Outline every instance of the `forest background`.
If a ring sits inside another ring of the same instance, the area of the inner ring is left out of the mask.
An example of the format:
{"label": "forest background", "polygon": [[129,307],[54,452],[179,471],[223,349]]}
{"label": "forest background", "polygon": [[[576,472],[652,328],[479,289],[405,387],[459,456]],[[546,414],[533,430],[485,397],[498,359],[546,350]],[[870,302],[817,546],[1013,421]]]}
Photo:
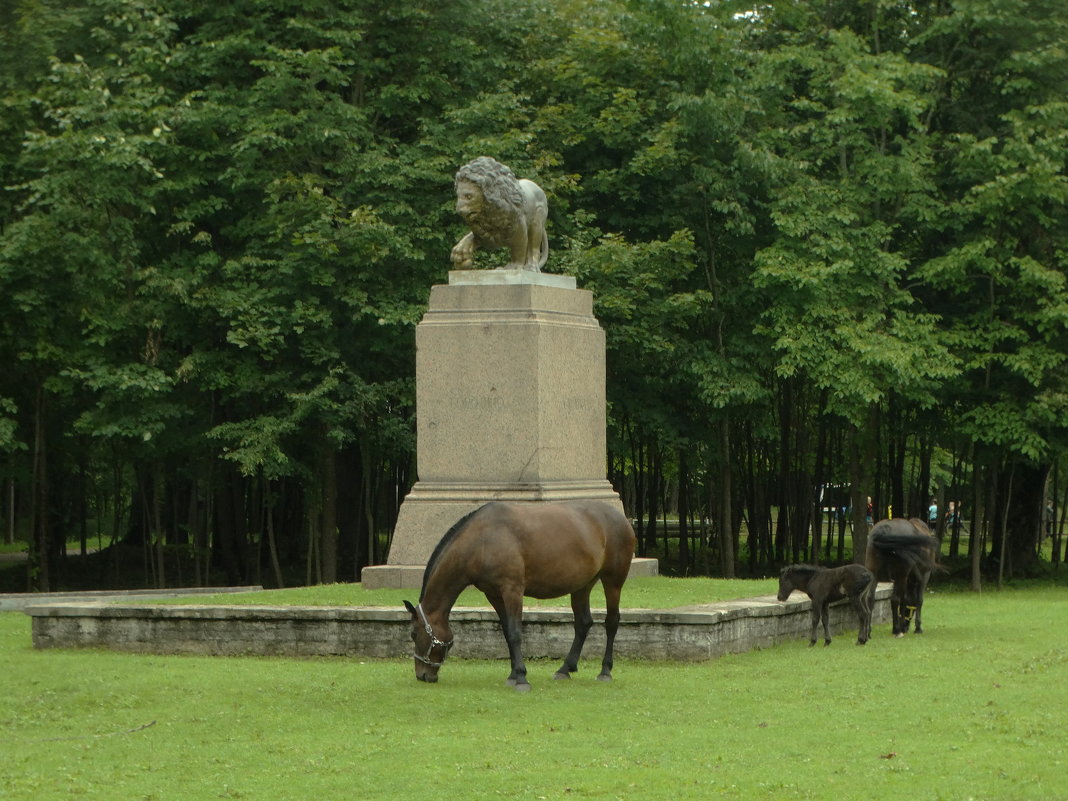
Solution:
{"label": "forest background", "polygon": [[446,282],[449,249],[465,230],[453,210],[453,172],[476,155],[492,155],[548,192],[551,254],[546,270],[571,274],[592,293],[608,341],[609,475],[638,526],[642,554],[669,556],[670,572],[758,576],[789,560],[847,560],[866,538],[868,497],[876,516],[925,515],[930,502],[964,509],[965,527],[938,522],[948,557],[978,587],[984,576],[1027,576],[1060,562],[1068,436],[1068,204],[1068,6],[1059,0],[696,2],[686,0],[268,0],[6,0],[0,13],[0,539],[29,544],[19,589],[65,589],[82,580],[87,557],[66,556],[71,539],[95,554],[95,581],[119,585],[262,581],[267,586],[357,579],[363,566],[384,561],[398,505],[414,480],[414,333],[433,284]]}

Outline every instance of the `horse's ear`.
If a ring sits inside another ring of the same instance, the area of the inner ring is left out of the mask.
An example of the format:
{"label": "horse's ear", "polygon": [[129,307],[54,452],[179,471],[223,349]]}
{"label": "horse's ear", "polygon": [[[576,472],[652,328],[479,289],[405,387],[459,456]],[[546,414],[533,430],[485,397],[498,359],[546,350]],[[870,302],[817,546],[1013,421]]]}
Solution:
{"label": "horse's ear", "polygon": [[408,600],[404,600],[403,602],[406,608],[411,615],[413,620],[417,617],[417,613],[416,609]]}

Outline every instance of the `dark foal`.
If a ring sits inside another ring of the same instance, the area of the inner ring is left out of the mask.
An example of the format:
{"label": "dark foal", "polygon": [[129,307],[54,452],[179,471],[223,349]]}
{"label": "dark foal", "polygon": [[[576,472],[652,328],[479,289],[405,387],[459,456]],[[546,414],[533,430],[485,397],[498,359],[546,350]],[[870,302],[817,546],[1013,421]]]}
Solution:
{"label": "dark foal", "polygon": [[778,598],[780,602],[786,601],[794,589],[801,590],[812,600],[810,647],[816,644],[818,624],[822,621],[826,646],[831,643],[829,628],[829,606],[831,602],[848,598],[858,617],[859,625],[857,644],[862,645],[870,639],[872,610],[876,579],[868,569],[858,564],[851,564],[840,567],[828,568],[807,565],[794,565],[786,567],[781,571]]}

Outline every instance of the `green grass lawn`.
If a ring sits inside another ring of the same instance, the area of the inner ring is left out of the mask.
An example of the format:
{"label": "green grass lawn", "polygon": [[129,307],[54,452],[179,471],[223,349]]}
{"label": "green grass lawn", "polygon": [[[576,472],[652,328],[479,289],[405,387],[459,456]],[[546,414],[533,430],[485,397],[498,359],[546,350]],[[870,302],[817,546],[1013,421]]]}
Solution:
{"label": "green grass lawn", "polygon": [[[840,637],[830,648],[808,648],[803,641],[701,663],[679,664],[618,659],[612,684],[593,681],[600,655],[591,652],[572,681],[551,681],[558,660],[531,662],[532,693],[520,695],[504,685],[507,662],[449,660],[436,686],[415,682],[411,660],[163,657],[92,651],[33,651],[29,617],[0,613],[0,674],[5,697],[0,711],[1,799],[15,801],[75,799],[318,801],[337,799],[740,799],[1021,801],[1068,798],[1068,590],[1031,586],[997,593],[933,592],[924,606],[927,634],[895,640],[884,623],[863,649]],[[681,605],[714,588],[704,580],[636,580],[627,606]],[[766,581],[733,596],[765,594]]]}

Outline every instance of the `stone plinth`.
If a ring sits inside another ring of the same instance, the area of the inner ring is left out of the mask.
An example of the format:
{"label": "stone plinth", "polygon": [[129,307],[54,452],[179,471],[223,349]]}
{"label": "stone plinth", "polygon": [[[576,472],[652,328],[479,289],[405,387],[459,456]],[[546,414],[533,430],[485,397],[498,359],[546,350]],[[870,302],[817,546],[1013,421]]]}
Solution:
{"label": "stone plinth", "polygon": [[602,500],[622,510],[622,503],[606,478],[605,335],[593,314],[592,292],[577,289],[572,277],[516,270],[451,271],[448,284],[432,287],[429,308],[416,330],[417,482],[401,505],[386,566],[365,568],[360,579],[368,586],[397,586],[397,576],[404,576],[401,586],[419,586],[422,569],[438,541],[459,518],[492,499],[520,503]]}
{"label": "stone plinth", "polygon": [[[155,654],[318,656],[338,655],[383,658],[405,658],[407,671],[411,670],[410,614],[402,608],[366,607],[289,607],[267,606],[134,605],[51,603],[26,608],[32,618],[33,644],[37,649],[86,647]],[[798,591],[785,604],[767,596],[665,610],[623,609],[615,646],[617,661],[636,658],[664,660],[706,660],[798,639],[809,639],[811,602]],[[456,643],[450,658],[507,658],[507,650],[496,614],[491,608],[456,607],[449,618]],[[573,618],[570,608],[530,607],[523,611],[523,651],[526,658],[563,658],[573,638]],[[830,625],[838,647],[847,647],[856,638],[857,617],[846,600],[830,607]],[[583,651],[584,660],[599,661],[604,648],[604,609],[594,609],[594,624]],[[873,624],[889,622],[891,585],[879,584],[873,607]],[[457,668],[450,665],[443,670],[446,677]]]}

